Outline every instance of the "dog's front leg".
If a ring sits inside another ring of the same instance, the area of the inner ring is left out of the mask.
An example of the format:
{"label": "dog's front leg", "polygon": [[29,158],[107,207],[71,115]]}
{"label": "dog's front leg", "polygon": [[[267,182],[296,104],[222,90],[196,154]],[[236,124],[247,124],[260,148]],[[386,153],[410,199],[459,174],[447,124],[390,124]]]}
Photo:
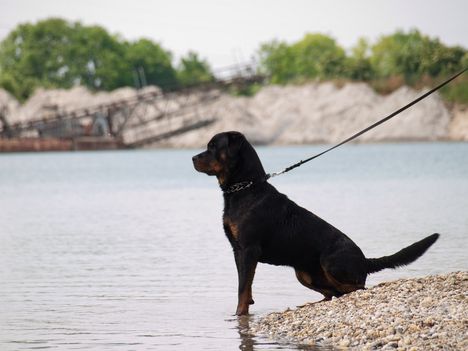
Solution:
{"label": "dog's front leg", "polygon": [[238,270],[239,275],[238,296],[238,303],[236,313],[236,315],[244,315],[248,314],[249,307],[252,297],[252,285],[258,260],[260,256],[260,250],[257,246],[252,246],[240,250],[237,252]]}
{"label": "dog's front leg", "polygon": [[[236,267],[238,275],[238,279],[240,282],[240,277],[239,260],[240,262],[239,255],[239,249],[234,249],[234,255]],[[249,304],[251,305],[255,303],[254,299],[253,301],[252,289],[252,285],[250,285],[249,292]]]}

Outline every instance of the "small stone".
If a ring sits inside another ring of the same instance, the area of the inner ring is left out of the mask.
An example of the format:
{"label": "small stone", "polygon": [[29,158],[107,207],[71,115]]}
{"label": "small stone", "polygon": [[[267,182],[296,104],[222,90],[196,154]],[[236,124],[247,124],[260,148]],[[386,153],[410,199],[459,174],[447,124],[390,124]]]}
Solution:
{"label": "small stone", "polygon": [[344,347],[348,347],[350,344],[351,343],[349,339],[343,339],[343,340],[339,342],[339,346]]}
{"label": "small stone", "polygon": [[383,350],[389,350],[398,348],[398,344],[394,342],[389,342],[391,343],[387,343],[382,349]]}
{"label": "small stone", "polygon": [[426,308],[431,306],[433,302],[433,299],[431,297],[427,297],[425,298],[420,302],[420,306],[425,307],[426,307]]}
{"label": "small stone", "polygon": [[369,292],[365,292],[361,294],[361,298],[363,299],[367,299],[371,297],[371,294]]}

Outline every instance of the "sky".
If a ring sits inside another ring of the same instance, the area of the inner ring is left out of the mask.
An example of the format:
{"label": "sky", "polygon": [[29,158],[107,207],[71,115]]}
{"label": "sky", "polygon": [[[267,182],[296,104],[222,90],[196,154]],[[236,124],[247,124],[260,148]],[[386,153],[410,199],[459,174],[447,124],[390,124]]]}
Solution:
{"label": "sky", "polygon": [[60,17],[74,21],[78,20],[88,25],[99,24],[112,33],[117,33],[130,40],[146,37],[158,42],[173,53],[176,60],[191,50],[196,51],[216,69],[248,61],[254,56],[261,43],[277,39],[292,42],[299,40],[308,32],[319,32],[330,35],[337,40],[339,44],[348,49],[354,45],[360,36],[374,41],[381,35],[393,33],[397,29],[407,30],[415,28],[450,45],[461,45],[468,49],[468,0],[462,0],[341,0],[318,1],[314,0],[239,0],[235,1],[219,0],[84,0],[0,0],[0,39],[3,39],[18,23],[31,22],[50,17]]}

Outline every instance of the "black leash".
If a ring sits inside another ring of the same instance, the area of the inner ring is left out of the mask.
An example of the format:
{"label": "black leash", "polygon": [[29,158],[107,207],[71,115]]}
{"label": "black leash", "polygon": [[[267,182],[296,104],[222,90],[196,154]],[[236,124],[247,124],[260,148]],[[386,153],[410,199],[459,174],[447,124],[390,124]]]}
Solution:
{"label": "black leash", "polygon": [[285,173],[301,165],[327,153],[352,140],[369,131],[399,114],[430,95],[444,86],[468,70],[468,68],[466,68],[461,71],[453,76],[432,89],[411,102],[394,112],[371,125],[337,144],[309,158],[302,160],[297,163],[290,166],[279,172],[270,173],[266,175],[266,179],[268,179]]}

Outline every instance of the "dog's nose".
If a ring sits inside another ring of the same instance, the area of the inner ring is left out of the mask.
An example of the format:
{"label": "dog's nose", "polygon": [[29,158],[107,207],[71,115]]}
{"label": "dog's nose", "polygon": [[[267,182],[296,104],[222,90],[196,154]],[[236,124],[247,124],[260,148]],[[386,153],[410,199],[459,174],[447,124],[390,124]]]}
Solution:
{"label": "dog's nose", "polygon": [[192,161],[196,161],[196,160],[198,157],[198,155],[196,155],[192,157]]}

